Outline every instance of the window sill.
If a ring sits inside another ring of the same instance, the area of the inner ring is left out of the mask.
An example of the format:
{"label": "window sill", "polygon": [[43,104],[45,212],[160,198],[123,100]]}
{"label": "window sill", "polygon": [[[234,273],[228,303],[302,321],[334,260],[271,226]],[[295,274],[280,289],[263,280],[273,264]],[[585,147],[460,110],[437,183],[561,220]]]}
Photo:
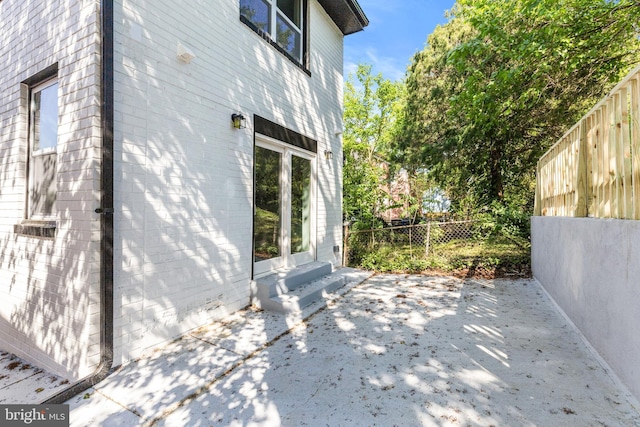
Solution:
{"label": "window sill", "polygon": [[56,229],[56,221],[25,220],[24,220],[19,224],[14,224],[14,234],[45,239],[52,239],[55,237]]}

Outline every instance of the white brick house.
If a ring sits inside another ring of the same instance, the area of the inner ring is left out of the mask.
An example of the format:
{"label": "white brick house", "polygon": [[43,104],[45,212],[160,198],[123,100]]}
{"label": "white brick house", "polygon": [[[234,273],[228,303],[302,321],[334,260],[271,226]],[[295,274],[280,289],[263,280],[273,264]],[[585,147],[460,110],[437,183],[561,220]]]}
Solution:
{"label": "white brick house", "polygon": [[[341,265],[342,105],[343,36],[361,30],[369,23],[355,0],[188,0],[184,2],[105,0],[0,0],[0,343],[0,347],[74,381],[137,357],[144,351],[250,304],[253,278],[286,267],[294,267],[316,260]],[[232,115],[241,115],[243,128],[233,127]]]}

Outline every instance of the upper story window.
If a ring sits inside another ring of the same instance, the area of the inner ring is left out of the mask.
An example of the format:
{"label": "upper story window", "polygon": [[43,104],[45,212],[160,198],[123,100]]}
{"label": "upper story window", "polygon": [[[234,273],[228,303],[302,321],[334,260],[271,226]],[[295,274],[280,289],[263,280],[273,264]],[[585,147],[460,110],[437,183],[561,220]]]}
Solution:
{"label": "upper story window", "polygon": [[56,182],[58,129],[58,81],[54,78],[36,85],[30,88],[29,111],[29,165],[28,188],[28,212],[27,217],[31,219],[49,219],[55,217],[55,208],[57,187]]}
{"label": "upper story window", "polygon": [[303,64],[304,50],[304,0],[240,0],[240,15],[243,22],[248,23],[256,30],[266,36],[294,60],[299,64]]}

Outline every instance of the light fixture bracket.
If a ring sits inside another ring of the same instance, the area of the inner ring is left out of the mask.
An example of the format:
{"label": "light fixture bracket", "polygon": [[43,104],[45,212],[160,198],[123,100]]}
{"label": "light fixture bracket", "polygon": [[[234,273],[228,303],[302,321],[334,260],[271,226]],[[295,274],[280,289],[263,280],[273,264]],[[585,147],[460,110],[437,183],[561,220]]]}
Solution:
{"label": "light fixture bracket", "polygon": [[231,116],[231,120],[234,128],[238,129],[242,129],[246,128],[246,118],[240,113],[233,113]]}

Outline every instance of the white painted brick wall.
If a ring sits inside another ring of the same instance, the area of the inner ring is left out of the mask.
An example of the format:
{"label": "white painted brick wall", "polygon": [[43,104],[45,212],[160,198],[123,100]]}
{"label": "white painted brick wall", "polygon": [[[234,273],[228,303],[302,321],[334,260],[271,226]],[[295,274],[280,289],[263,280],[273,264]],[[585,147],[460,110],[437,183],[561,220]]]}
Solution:
{"label": "white painted brick wall", "polygon": [[[315,0],[310,0],[310,77],[239,21],[239,2],[224,0],[190,0],[179,3],[167,0],[126,2],[121,0],[115,6],[115,198],[115,284],[116,364],[140,356],[144,351],[189,329],[214,320],[249,304],[252,261],[253,113],[318,140],[318,258],[340,264],[340,255],[333,254],[333,245],[341,245],[341,141],[336,132],[342,130],[342,34]],[[231,127],[230,115],[239,111],[249,118],[249,129],[236,130]],[[196,54],[189,65],[178,60],[175,53],[179,42]],[[334,159],[328,162],[323,158],[326,148],[334,152]]]}
{"label": "white painted brick wall", "polygon": [[[0,348],[11,351],[41,367],[72,379],[78,378],[91,372],[98,363],[98,330],[96,322],[98,310],[99,262],[97,258],[99,219],[93,212],[98,203],[98,149],[100,145],[99,110],[99,0],[59,0],[55,1],[23,0],[2,0],[0,4],[0,152],[0,285]],[[14,235],[12,228],[24,218],[27,150],[26,116],[21,113],[20,82],[55,63],[59,66],[59,109],[57,235],[54,241]]]}

